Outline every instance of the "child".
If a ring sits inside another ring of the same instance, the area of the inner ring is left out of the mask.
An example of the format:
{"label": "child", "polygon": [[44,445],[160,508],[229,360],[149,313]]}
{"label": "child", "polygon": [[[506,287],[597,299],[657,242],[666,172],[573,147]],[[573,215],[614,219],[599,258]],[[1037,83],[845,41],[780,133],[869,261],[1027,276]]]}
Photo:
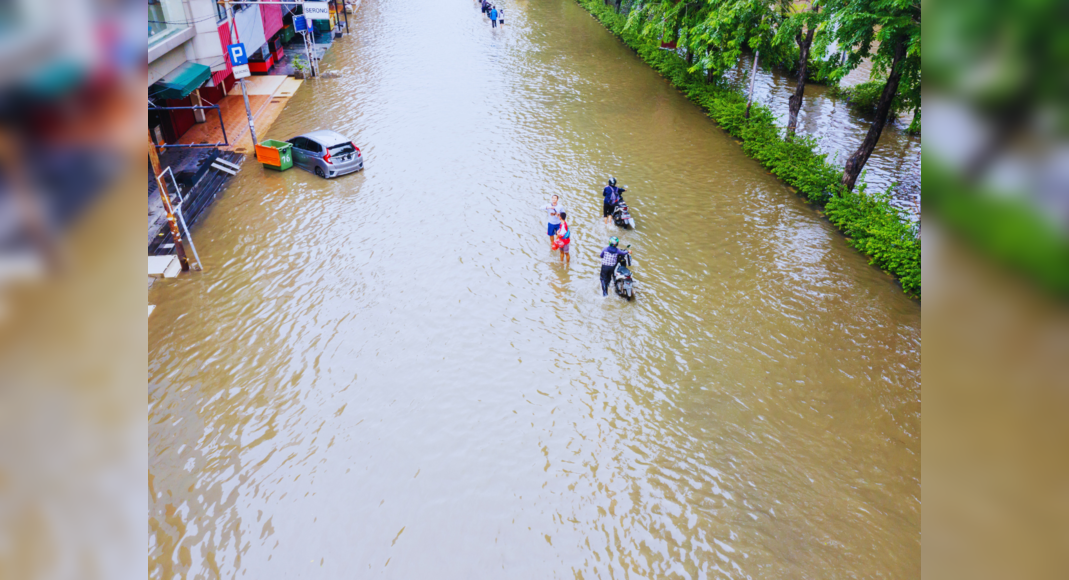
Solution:
{"label": "child", "polygon": [[567,222],[567,212],[561,211],[560,216],[561,223],[557,233],[557,239],[555,243],[558,247],[560,252],[560,258],[562,263],[567,262],[570,266],[570,228]]}

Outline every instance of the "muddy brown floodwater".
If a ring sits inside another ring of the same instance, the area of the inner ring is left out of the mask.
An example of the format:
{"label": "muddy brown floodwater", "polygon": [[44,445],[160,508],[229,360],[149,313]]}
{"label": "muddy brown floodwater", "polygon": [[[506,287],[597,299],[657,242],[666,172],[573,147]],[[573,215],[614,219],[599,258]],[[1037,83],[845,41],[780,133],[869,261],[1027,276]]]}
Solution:
{"label": "muddy brown floodwater", "polygon": [[[665,578],[914,577],[920,572],[920,307],[862,257],[820,216],[756,163],[694,106],[571,1],[502,2],[508,23],[493,31],[472,0],[364,2],[352,18],[353,35],[339,41],[323,65],[341,77],[305,83],[267,136],[278,139],[328,126],[351,136],[366,154],[366,171],[327,182],[297,169],[273,174],[250,161],[194,232],[206,270],[152,287],[149,332],[149,576],[153,578]],[[600,297],[597,253],[614,233],[635,250],[636,301]],[[563,196],[574,230],[571,267],[562,267],[550,253],[541,206],[552,192]],[[601,185],[610,173],[627,185],[638,228],[627,232],[601,226]]]}

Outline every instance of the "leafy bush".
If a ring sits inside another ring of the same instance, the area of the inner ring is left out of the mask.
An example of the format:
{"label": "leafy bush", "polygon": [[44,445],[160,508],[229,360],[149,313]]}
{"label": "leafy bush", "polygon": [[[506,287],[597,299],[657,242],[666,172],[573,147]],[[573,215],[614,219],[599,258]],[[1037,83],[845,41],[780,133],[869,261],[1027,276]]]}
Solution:
{"label": "leafy bush", "polygon": [[841,184],[842,170],[827,162],[825,154],[818,153],[815,140],[800,136],[786,143],[770,109],[753,103],[749,120],[745,118],[746,98],[741,93],[729,89],[721,83],[707,83],[699,71],[690,72],[687,63],[675,53],[663,50],[625,27],[627,19],[599,0],[576,0],[629,46],[646,62],[707,112],[710,117],[729,134],[741,140],[744,151],[811,202],[824,206],[829,220],[847,236],[853,246],[870,258],[870,263],[896,276],[909,296],[921,297],[921,243],[913,226],[905,221],[897,209],[890,204],[888,191],[877,195],[865,194],[864,189],[850,193]]}
{"label": "leafy bush", "polygon": [[914,112],[914,117],[909,126],[906,130],[907,134],[913,135],[917,135],[921,133],[922,120],[922,110],[918,109]]}
{"label": "leafy bush", "polygon": [[1051,293],[1063,297],[1069,297],[1069,235],[1058,223],[1057,218],[1040,210],[1025,196],[1008,192],[988,190],[965,182],[941,161],[923,153],[922,186],[931,193],[925,199],[925,211],[936,216],[951,229],[968,240],[982,252],[1008,267],[1026,275]]}
{"label": "leafy bush", "polygon": [[[848,87],[834,86],[829,91],[830,95],[845,99],[853,108],[866,113],[875,113],[877,105],[885,85],[885,81],[879,80],[875,80]],[[901,97],[897,95],[892,102],[890,114],[893,119],[904,109]]]}
{"label": "leafy bush", "polygon": [[[815,55],[811,53],[810,55],[806,83],[810,84],[835,86],[836,82],[830,74],[837,63],[836,61],[824,62],[815,59]],[[789,47],[781,50],[779,54],[768,55],[769,60],[773,66],[779,67],[789,74],[796,76],[798,71],[800,56],[800,50],[798,46],[792,43]],[[762,59],[766,59],[766,53],[762,52]]]}
{"label": "leafy bush", "polygon": [[867,194],[863,187],[853,191],[843,191],[829,200],[826,206],[826,215],[848,238],[851,245],[870,258],[870,263],[896,275],[907,293],[919,294],[921,281],[921,266],[920,262],[921,244],[915,227],[906,222],[895,207],[891,205],[889,191],[878,194]]}

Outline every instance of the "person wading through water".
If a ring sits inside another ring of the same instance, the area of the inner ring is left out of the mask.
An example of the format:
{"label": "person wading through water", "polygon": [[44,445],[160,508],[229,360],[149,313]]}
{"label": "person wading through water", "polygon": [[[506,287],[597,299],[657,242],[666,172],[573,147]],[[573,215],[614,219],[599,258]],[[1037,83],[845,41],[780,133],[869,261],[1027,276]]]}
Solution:
{"label": "person wading through water", "polygon": [[616,186],[617,180],[613,177],[609,177],[608,184],[604,189],[603,194],[604,197],[603,210],[605,225],[609,224],[609,220],[618,204],[623,201],[622,194],[626,190]]}
{"label": "person wading through water", "polygon": [[570,265],[570,249],[571,235],[570,228],[567,222],[567,213],[563,211],[560,214],[561,223],[556,235],[553,247],[559,249],[561,262],[566,263]]}
{"label": "person wading through water", "polygon": [[563,204],[558,203],[559,195],[552,195],[550,199],[550,203],[542,208],[548,213],[548,219],[547,234],[550,238],[551,245],[553,244],[556,235],[561,223],[560,214],[566,210]]}
{"label": "person wading through water", "polygon": [[613,274],[616,266],[621,255],[630,253],[630,250],[621,250],[617,247],[619,243],[619,239],[615,236],[609,239],[609,245],[600,252],[601,266],[600,279],[604,297],[608,296],[608,290],[609,286],[612,282]]}

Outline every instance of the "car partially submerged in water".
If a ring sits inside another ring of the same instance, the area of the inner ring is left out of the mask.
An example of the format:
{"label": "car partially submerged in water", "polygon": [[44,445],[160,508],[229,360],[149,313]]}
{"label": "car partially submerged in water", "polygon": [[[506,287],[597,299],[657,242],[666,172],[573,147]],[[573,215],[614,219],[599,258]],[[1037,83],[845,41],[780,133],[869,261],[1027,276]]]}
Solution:
{"label": "car partially submerged in water", "polygon": [[319,177],[330,178],[362,170],[363,166],[363,159],[360,149],[348,137],[330,130],[318,130],[289,139],[287,142],[292,144],[293,161],[295,165],[313,173]]}

